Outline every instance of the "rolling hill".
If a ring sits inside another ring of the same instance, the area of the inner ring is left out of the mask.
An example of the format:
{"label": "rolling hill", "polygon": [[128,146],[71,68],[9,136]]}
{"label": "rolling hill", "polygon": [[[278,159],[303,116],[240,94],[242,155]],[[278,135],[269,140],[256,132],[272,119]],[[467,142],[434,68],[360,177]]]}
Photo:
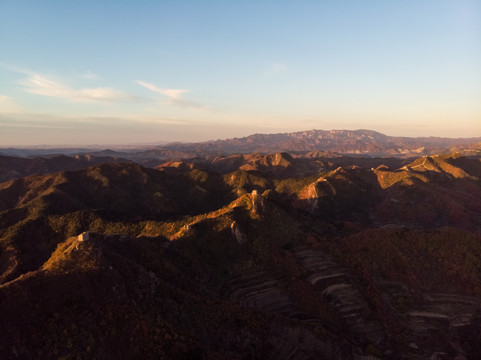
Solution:
{"label": "rolling hill", "polygon": [[388,158],[356,158],[330,154],[256,153],[169,161],[153,169],[125,162],[95,164],[84,168],[15,178],[0,184],[0,352],[5,359],[109,358],[226,359],[409,359],[454,358],[477,359],[480,352],[481,315],[481,158],[451,154],[410,159]]}

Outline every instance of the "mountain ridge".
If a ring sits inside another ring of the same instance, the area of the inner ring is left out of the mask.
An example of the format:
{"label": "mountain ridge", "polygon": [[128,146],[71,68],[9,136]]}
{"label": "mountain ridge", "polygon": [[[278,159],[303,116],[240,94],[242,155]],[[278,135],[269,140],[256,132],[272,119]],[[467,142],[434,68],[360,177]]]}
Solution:
{"label": "mountain ridge", "polygon": [[473,146],[481,142],[481,137],[463,138],[421,137],[405,137],[389,136],[376,131],[363,129],[355,130],[314,130],[272,134],[254,134],[246,137],[193,143],[178,143],[168,144],[157,148],[159,149],[184,151],[191,150],[210,152],[218,151],[228,153],[238,153],[297,151],[308,151],[319,150],[337,152],[343,154],[348,154],[405,155],[433,154],[454,146]]}
{"label": "mountain ridge", "polygon": [[[85,163],[86,168],[58,171],[51,174],[34,174],[0,183],[0,333],[0,352],[5,359],[108,358],[223,359],[386,359],[401,360],[442,358],[479,359],[481,322],[481,157],[458,154],[423,156],[409,159],[389,157],[349,157],[318,150],[303,154],[282,152],[199,157],[177,161],[164,161],[152,168],[133,162]],[[58,166],[50,165],[52,170],[70,166],[72,160],[61,158]]]}
{"label": "mountain ridge", "polygon": [[353,155],[400,156],[408,156],[431,155],[444,152],[465,151],[475,152],[481,150],[481,137],[462,138],[389,136],[376,131],[363,129],[355,130],[313,130],[271,134],[254,134],[244,137],[213,140],[198,142],[174,142],[155,146],[149,145],[134,147],[128,147],[118,146],[111,149],[97,150],[98,146],[90,150],[75,148],[48,148],[42,147],[37,149],[33,147],[25,148],[11,148],[0,149],[0,154],[8,156],[47,156],[53,154],[88,154],[96,156],[113,156],[127,158],[134,160],[152,158],[177,159],[209,155],[228,155],[233,154],[291,152],[327,151]]}

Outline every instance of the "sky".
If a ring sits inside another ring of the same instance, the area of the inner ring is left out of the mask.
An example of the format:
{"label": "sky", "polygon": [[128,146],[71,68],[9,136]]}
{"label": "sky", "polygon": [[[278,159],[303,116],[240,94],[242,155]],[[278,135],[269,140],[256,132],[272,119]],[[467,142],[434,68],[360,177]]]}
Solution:
{"label": "sky", "polygon": [[394,136],[481,137],[481,0],[409,0],[225,1],[69,0],[0,0],[0,147],[44,145],[54,146],[156,144],[175,141],[192,142],[245,136],[256,133],[278,133],[316,129],[370,129]]}

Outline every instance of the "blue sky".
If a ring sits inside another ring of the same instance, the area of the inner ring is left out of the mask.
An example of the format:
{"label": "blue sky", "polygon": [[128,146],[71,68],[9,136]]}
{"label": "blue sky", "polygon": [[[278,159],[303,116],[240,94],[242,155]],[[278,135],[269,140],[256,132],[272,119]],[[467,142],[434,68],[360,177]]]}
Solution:
{"label": "blue sky", "polygon": [[175,141],[194,141],[243,136],[255,133],[273,133],[317,129],[373,129],[389,135],[466,137],[481,136],[481,0],[317,1],[47,1],[1,0],[0,5],[0,146],[39,145],[133,144]]}

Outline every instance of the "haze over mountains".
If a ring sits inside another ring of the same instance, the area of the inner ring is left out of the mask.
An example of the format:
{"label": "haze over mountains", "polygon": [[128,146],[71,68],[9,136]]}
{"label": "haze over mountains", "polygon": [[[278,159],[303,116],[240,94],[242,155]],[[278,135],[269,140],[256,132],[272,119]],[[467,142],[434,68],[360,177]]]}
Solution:
{"label": "haze over mountains", "polygon": [[467,138],[411,137],[400,137],[388,136],[372,130],[310,130],[298,132],[277,134],[256,134],[241,138],[236,138],[195,143],[173,143],[154,147],[154,146],[124,149],[120,151],[105,150],[101,151],[89,151],[85,149],[63,147],[59,148],[33,148],[25,149],[5,148],[0,150],[4,155],[25,156],[61,153],[62,154],[75,154],[88,151],[94,155],[103,156],[118,156],[144,158],[149,157],[176,158],[183,158],[201,155],[219,155],[260,152],[265,153],[321,150],[348,154],[406,156],[427,155],[462,149],[480,149],[481,137]]}
{"label": "haze over mountains", "polygon": [[86,155],[21,158],[12,156],[0,156],[0,246],[0,353],[4,359],[110,358],[223,359],[479,359],[481,339],[481,170],[480,139],[393,138],[371,131],[312,131],[288,134],[266,135],[196,144],[173,144],[145,152],[104,152]]}
{"label": "haze over mountains", "polygon": [[428,154],[441,151],[455,146],[468,147],[480,142],[481,138],[459,139],[428,137],[413,138],[388,136],[372,130],[333,130],[329,131],[317,130],[278,134],[257,134],[246,137],[189,144],[173,144],[165,146],[164,149],[181,150],[193,150],[203,152],[244,153],[260,152],[267,153],[283,151],[311,151],[316,150],[329,151],[347,154],[394,155]]}

